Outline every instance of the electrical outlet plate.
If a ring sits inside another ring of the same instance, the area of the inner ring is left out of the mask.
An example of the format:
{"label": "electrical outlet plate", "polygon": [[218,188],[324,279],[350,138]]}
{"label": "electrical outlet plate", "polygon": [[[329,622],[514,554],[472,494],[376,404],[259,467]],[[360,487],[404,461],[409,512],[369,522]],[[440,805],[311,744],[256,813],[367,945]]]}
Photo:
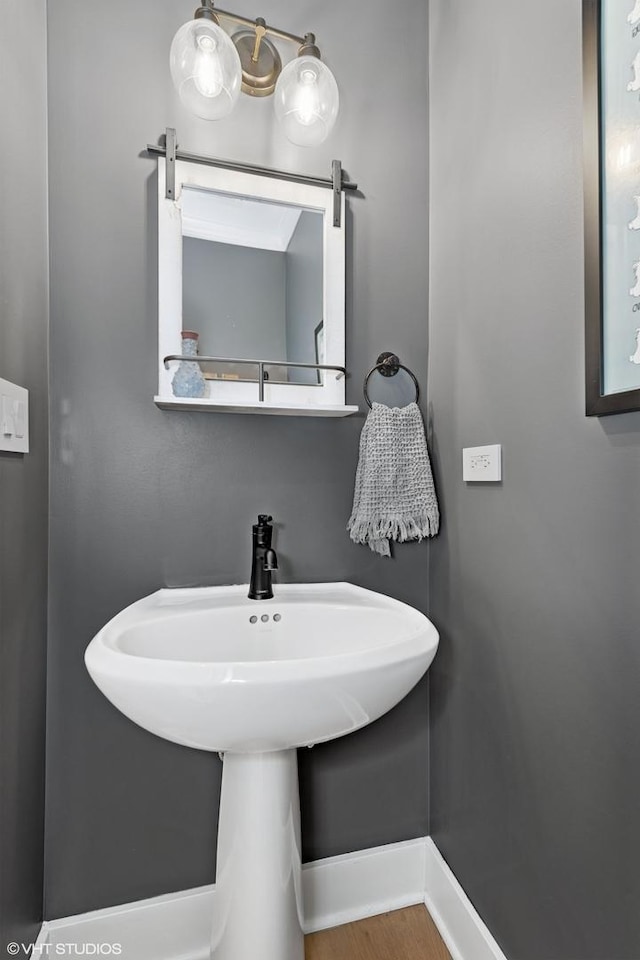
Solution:
{"label": "electrical outlet plate", "polygon": [[0,378],[0,451],[6,451],[16,453],[29,453],[29,427],[28,390]]}
{"label": "electrical outlet plate", "polygon": [[501,463],[501,445],[497,444],[463,449],[463,480],[470,482],[497,482],[502,480]]}

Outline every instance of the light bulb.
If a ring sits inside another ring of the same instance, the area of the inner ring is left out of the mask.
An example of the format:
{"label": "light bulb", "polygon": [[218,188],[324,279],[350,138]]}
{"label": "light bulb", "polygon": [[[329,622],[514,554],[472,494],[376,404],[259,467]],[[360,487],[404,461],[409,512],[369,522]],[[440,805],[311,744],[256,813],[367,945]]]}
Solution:
{"label": "light bulb", "polygon": [[329,134],[337,117],[339,106],[339,94],[336,81],[328,67],[317,56],[303,55],[291,61],[282,71],[276,85],[274,107],[277,118],[282,125],[286,136],[293,143],[304,146],[316,146],[323,142]]}
{"label": "light bulb", "polygon": [[223,75],[220,60],[217,54],[217,43],[215,39],[207,34],[199,36],[197,40],[198,48],[194,70],[194,81],[199,93],[203,96],[209,98],[216,97],[221,93],[223,86]]}
{"label": "light bulb", "polygon": [[320,114],[320,96],[318,82],[318,72],[309,68],[300,71],[298,88],[292,96],[292,111],[295,115],[298,122],[305,126],[311,125]]}
{"label": "light bulb", "polygon": [[210,120],[219,119],[229,114],[235,105],[241,90],[242,71],[239,56],[231,39],[221,27],[212,20],[202,17],[188,22],[179,29],[172,42],[170,56],[170,65],[173,82],[182,102],[186,108],[197,116]]}

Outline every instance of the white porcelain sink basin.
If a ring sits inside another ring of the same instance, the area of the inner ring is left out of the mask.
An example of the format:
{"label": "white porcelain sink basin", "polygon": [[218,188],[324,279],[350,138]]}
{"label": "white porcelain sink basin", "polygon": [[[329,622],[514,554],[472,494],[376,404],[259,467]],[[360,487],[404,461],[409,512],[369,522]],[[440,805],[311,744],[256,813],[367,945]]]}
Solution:
{"label": "white porcelain sink basin", "polygon": [[436,652],[439,634],[425,616],[403,603],[347,583],[276,586],[274,599],[258,601],[247,598],[247,586],[157,591],[117,614],[91,641],[85,655],[86,665],[97,686],[120,711],[145,729],[177,743],[224,754],[217,851],[216,892],[212,944],[212,960],[304,960],[301,891],[300,821],[296,748],[345,735],[373,721],[397,704],[425,673]]}
{"label": "white porcelain sink basin", "polygon": [[346,583],[307,585],[279,585],[274,599],[265,601],[248,600],[246,586],[160,591],[123,610],[101,630],[86,650],[86,665],[97,686],[126,716],[157,735],[188,746],[214,751],[261,752],[312,744],[346,734],[378,718],[396,704],[424,674],[435,654],[439,635],[424,615],[400,602]]}

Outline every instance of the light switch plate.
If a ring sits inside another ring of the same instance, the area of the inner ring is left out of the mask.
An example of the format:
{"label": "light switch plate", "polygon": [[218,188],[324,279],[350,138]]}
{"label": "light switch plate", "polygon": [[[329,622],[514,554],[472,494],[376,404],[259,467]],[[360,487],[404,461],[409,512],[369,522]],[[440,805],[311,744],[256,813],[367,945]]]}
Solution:
{"label": "light switch plate", "polygon": [[501,445],[497,444],[463,449],[463,480],[470,482],[497,482],[502,480],[501,461]]}
{"label": "light switch plate", "polygon": [[17,453],[29,453],[29,431],[28,390],[3,379],[0,379],[0,451],[5,451]]}

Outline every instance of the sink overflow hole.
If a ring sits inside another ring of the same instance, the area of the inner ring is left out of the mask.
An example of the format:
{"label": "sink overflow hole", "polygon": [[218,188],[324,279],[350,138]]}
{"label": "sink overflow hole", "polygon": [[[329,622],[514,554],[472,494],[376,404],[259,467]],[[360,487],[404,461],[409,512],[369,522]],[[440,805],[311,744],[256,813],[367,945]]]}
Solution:
{"label": "sink overflow hole", "polygon": [[[254,624],[258,622],[258,618],[255,614],[249,617],[249,623]],[[268,614],[263,614],[259,619],[264,623],[268,622],[270,618]],[[273,614],[273,622],[279,622],[282,618],[280,614]]]}

